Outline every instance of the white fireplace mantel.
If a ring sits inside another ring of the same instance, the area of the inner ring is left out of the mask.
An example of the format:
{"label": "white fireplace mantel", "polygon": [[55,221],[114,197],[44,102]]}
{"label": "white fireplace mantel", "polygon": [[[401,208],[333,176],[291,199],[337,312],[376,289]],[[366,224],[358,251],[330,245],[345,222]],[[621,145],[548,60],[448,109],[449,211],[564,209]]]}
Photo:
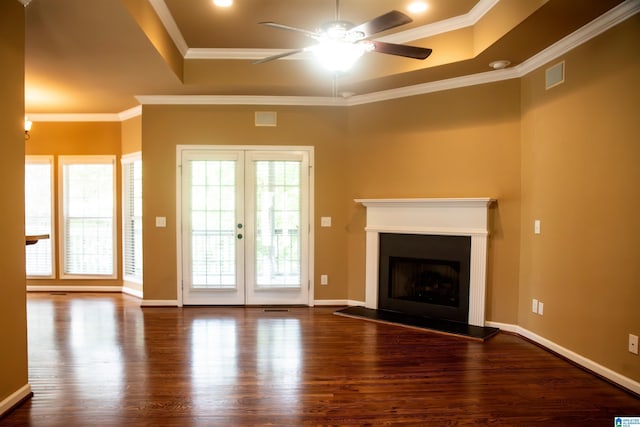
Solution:
{"label": "white fireplace mantel", "polygon": [[367,208],[366,233],[366,248],[365,307],[378,309],[378,285],[379,233],[394,233],[471,236],[471,242],[469,312],[469,325],[484,326],[485,314],[486,274],[488,226],[488,207],[496,200],[491,198],[417,198],[413,199],[355,199],[355,202],[363,205]]}

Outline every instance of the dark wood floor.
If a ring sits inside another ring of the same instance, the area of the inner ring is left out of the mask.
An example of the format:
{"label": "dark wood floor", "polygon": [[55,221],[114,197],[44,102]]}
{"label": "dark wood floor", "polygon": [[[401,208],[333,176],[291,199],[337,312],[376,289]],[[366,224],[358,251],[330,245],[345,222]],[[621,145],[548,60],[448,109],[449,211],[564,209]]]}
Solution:
{"label": "dark wood floor", "polygon": [[516,336],[501,333],[485,343],[332,315],[332,308],[293,308],[286,312],[251,308],[141,308],[135,298],[113,294],[82,294],[54,295],[38,293],[28,295],[30,380],[35,396],[0,421],[1,426],[118,426],[397,425],[444,426],[452,425],[573,426],[612,426],[614,416],[640,415],[640,400]]}

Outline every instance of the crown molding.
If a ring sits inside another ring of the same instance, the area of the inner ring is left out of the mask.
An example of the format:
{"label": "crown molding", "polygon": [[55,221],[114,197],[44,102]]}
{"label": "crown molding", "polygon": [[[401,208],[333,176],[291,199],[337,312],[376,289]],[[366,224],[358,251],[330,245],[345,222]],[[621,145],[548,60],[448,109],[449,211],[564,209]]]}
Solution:
{"label": "crown molding", "polygon": [[[230,60],[256,60],[275,55],[279,55],[295,49],[238,49],[216,48],[189,48],[184,56],[185,59]],[[281,60],[293,60],[309,59],[313,57],[309,51],[296,54],[281,58]]]}
{"label": "crown molding", "polygon": [[432,82],[383,91],[361,95],[357,95],[347,98],[347,106],[353,106],[378,102],[419,95],[466,87],[512,79],[521,77],[517,71],[513,68],[491,71]]}
{"label": "crown molding", "polygon": [[640,11],[640,0],[626,0],[584,26],[572,33],[515,67],[521,77],[552,61],[603,33],[613,27],[628,19]]}
{"label": "crown molding", "polygon": [[135,117],[141,116],[142,112],[142,107],[143,106],[139,105],[119,113],[118,114],[120,121],[124,121]]}
{"label": "crown molding", "polygon": [[322,106],[343,107],[348,105],[344,98],[322,97],[288,96],[259,96],[193,95],[154,95],[136,96],[136,99],[143,105],[260,105],[283,106]]}
{"label": "crown molding", "polygon": [[33,122],[117,122],[122,121],[120,117],[120,113],[28,113],[29,120]]}
{"label": "crown molding", "polygon": [[184,58],[189,48],[172,15],[169,10],[164,0],[149,0],[149,2],[161,21],[165,29],[173,41],[176,47],[181,53]]}
{"label": "crown molding", "polygon": [[457,30],[475,25],[482,17],[498,4],[500,0],[480,0],[468,13],[408,30],[402,31],[377,39],[377,40],[392,43],[397,43],[401,44]]}

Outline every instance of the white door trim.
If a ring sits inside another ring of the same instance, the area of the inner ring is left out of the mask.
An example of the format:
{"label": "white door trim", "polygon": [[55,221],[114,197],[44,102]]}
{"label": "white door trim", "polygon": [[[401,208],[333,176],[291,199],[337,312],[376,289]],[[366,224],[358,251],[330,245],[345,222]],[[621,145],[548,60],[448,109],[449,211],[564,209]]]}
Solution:
{"label": "white door trim", "polygon": [[291,146],[283,145],[279,146],[245,145],[176,145],[176,261],[177,265],[176,274],[177,302],[179,307],[183,307],[183,301],[182,280],[183,276],[182,223],[182,178],[181,174],[182,166],[182,155],[184,151],[195,150],[249,150],[272,151],[303,151],[308,153],[309,163],[309,230],[308,241],[309,245],[308,252],[308,306],[314,306],[314,267],[315,241],[314,237],[315,233],[315,213],[314,146]]}

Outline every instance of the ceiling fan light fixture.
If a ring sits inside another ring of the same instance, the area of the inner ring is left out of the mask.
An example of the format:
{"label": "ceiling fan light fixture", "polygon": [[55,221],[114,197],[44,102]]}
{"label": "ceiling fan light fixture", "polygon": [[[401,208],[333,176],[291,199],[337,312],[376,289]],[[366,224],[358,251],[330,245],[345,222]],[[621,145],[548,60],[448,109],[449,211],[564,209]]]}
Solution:
{"label": "ceiling fan light fixture", "polygon": [[345,72],[349,70],[365,52],[372,50],[374,46],[370,43],[353,43],[335,40],[326,40],[309,48],[325,69],[334,72]]}

